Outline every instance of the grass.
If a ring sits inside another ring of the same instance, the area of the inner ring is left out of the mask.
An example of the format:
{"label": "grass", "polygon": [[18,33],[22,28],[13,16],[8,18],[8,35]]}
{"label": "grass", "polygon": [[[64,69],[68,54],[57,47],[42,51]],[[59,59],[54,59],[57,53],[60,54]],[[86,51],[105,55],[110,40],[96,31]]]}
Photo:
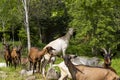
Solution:
{"label": "grass", "polygon": [[116,58],[112,60],[112,66],[117,72],[120,77],[120,58]]}
{"label": "grass", "polygon": [[[24,79],[28,77],[26,76],[24,76],[24,77],[20,75],[20,71],[22,70],[22,66],[18,66],[16,70],[14,67],[12,67],[0,68],[0,71],[4,71],[7,75],[7,77],[1,77],[2,74],[0,72],[0,80],[26,80]],[[117,72],[120,77],[120,65],[119,67],[120,63],[120,58],[114,58],[112,61],[112,66]],[[42,77],[43,76],[37,73],[36,75],[35,73],[36,78],[40,80],[44,80],[44,78]],[[62,60],[63,59],[57,58],[56,63],[56,64],[61,62]],[[4,59],[0,58],[0,62],[4,62]],[[57,71],[59,71],[58,67],[57,69],[56,67]]]}
{"label": "grass", "polygon": [[[14,67],[12,67],[0,68],[0,80],[24,80],[28,77],[26,76],[22,76],[21,77],[20,72],[23,68],[22,66],[18,66],[16,70]],[[120,77],[120,53],[119,55],[118,53],[116,57],[112,59],[112,66],[117,72]],[[43,80],[45,79],[41,76],[43,75],[37,74],[35,74],[36,78],[39,80]],[[3,53],[0,53],[0,62],[5,62],[3,57]],[[63,61],[61,58],[57,58],[56,62],[54,63],[57,64]],[[3,77],[1,71],[4,71],[6,73],[7,77]],[[25,53],[21,56],[27,56],[27,54],[24,54],[27,52],[23,51]],[[3,49],[1,43],[0,45],[0,49]],[[57,71],[59,71],[59,68],[56,67]],[[87,53],[87,57],[88,56],[90,57],[90,53],[89,55]],[[103,60],[103,58],[99,56],[102,60]]]}

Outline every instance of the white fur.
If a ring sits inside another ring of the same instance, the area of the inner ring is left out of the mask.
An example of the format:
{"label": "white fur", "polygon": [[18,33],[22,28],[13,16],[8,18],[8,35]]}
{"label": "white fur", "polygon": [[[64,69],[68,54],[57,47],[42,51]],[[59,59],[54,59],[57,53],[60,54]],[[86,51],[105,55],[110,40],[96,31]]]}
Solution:
{"label": "white fur", "polygon": [[[47,48],[45,47],[50,46],[56,50],[52,50],[53,55],[55,55],[55,56],[60,54],[61,52],[64,56],[65,54],[65,52],[69,44],[70,37],[73,35],[73,28],[69,28],[69,31],[63,36],[52,41],[43,48]],[[48,61],[49,60],[51,55],[47,54],[45,54],[44,57],[44,59]],[[43,72],[43,76],[45,72],[44,73],[45,69],[46,68],[42,67],[44,68],[42,74]],[[53,63],[50,63],[50,68],[52,64]],[[56,57],[52,57],[54,58]],[[52,58],[51,57],[51,59],[52,59]],[[55,60],[56,59],[54,59],[54,60]]]}
{"label": "white fur", "polygon": [[[99,58],[95,57],[90,58],[86,57],[79,57],[78,55],[78,57],[71,59],[72,63],[75,65],[80,65],[81,64],[86,65],[93,66],[93,63],[97,63],[95,65],[96,67],[98,65],[99,67],[99,60],[98,62]],[[52,65],[52,67],[56,67],[55,66],[59,67],[61,75],[59,79],[57,80],[62,80],[66,77],[69,77],[67,78],[72,79],[72,77],[67,67],[64,62],[63,60],[61,63]],[[89,62],[90,62],[90,63],[89,64]]]}
{"label": "white fur", "polygon": [[52,41],[43,48],[47,48],[45,47],[50,46],[56,50],[53,50],[53,54],[56,55],[60,54],[62,52],[64,56],[65,54],[65,52],[68,46],[70,38],[73,34],[73,28],[69,28],[69,31],[66,33],[67,34],[62,37],[58,38],[57,39]]}

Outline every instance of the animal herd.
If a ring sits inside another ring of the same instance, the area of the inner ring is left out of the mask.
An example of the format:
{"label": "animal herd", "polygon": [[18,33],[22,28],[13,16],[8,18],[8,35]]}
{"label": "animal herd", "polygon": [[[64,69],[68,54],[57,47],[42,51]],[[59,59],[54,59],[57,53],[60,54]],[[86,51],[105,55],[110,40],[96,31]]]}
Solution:
{"label": "animal herd", "polygon": [[[117,73],[116,70],[111,67],[111,61],[113,56],[115,56],[115,54],[111,54],[111,51],[109,47],[108,51],[104,48],[102,48],[102,52],[101,55],[103,56],[104,60],[104,62],[102,66],[94,66],[88,65],[81,63],[80,64],[73,61],[71,61],[76,59],[74,58],[78,57],[74,55],[70,55],[66,54],[66,50],[69,45],[70,38],[74,35],[75,31],[73,28],[69,28],[68,32],[63,36],[56,39],[47,44],[42,50],[38,50],[40,49],[36,47],[31,47],[30,50],[29,54],[28,52],[29,69],[30,70],[32,69],[34,75],[36,71],[42,74],[44,78],[45,76],[46,78],[46,68],[47,64],[49,64],[49,68],[52,68],[56,66],[59,67],[61,74],[58,80],[67,80],[69,78],[73,80],[120,80],[120,78]],[[16,69],[17,65],[21,64],[21,54],[22,46],[14,47],[13,47],[11,51],[10,46],[12,45],[8,44],[3,44],[4,48],[4,57],[7,66],[11,66],[13,65]],[[55,60],[56,62],[56,58],[59,54],[60,56],[62,52],[62,57],[63,61],[62,62],[58,64],[54,64]]]}
{"label": "animal herd", "polygon": [[11,66],[14,65],[15,69],[17,65],[20,64],[21,64],[21,54],[22,46],[14,47],[13,46],[12,50],[10,49],[11,45],[12,44],[4,44],[3,42],[4,50],[4,56],[6,63],[7,66]]}

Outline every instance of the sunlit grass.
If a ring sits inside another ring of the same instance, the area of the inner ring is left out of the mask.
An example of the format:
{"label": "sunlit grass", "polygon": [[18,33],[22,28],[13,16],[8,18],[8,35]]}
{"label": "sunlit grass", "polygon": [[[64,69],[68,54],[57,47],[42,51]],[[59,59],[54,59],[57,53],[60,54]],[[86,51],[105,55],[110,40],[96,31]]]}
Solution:
{"label": "sunlit grass", "polygon": [[116,58],[112,60],[112,66],[117,72],[120,77],[120,58]]}
{"label": "sunlit grass", "polygon": [[[8,76],[4,78],[0,77],[0,80],[24,80],[28,77],[24,77],[20,75],[20,70],[21,72],[22,68],[21,66],[17,66],[16,70],[14,67],[12,67],[0,68],[0,71],[4,71],[7,75]],[[114,58],[112,61],[112,66],[117,72],[120,77],[120,59],[118,58]],[[44,80],[44,79],[41,74],[37,73],[36,75],[35,73],[36,79],[43,80]],[[60,58],[57,58],[56,62],[54,63],[56,64],[61,63],[59,62],[64,61]],[[58,72],[60,70],[56,67],[55,70],[56,68]]]}

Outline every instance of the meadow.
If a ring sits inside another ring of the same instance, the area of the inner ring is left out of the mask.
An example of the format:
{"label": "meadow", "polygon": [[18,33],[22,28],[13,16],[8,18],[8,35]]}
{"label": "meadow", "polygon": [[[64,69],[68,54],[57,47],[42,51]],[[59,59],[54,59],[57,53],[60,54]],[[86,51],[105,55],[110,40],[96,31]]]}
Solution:
{"label": "meadow", "polygon": [[[0,80],[25,80],[27,78],[27,76],[22,76],[20,75],[20,72],[23,69],[23,66],[17,66],[17,69],[15,69],[14,67],[6,67],[6,68],[0,68]],[[117,72],[120,77],[120,58],[115,58],[112,60],[112,66]],[[42,77],[42,75],[40,74],[39,73],[35,74],[36,79],[38,79],[38,80],[44,80],[44,78]],[[56,63],[60,63],[63,60],[59,58],[59,59],[57,59]],[[4,59],[3,58],[0,58],[0,62],[4,62]],[[5,72],[5,74],[2,73],[1,71]],[[58,69],[58,68],[57,68]],[[59,71],[59,70],[58,71]]]}
{"label": "meadow", "polygon": [[[28,77],[26,76],[24,76],[20,75],[20,71],[25,68],[25,66],[21,65],[19,65],[19,67],[18,65],[16,69],[12,66],[13,67],[8,67],[0,68],[0,80],[24,80]],[[119,51],[116,56],[112,59],[112,65],[111,65],[117,72],[120,77],[120,56]],[[35,74],[36,80],[44,80],[44,79],[41,74],[37,73]],[[5,62],[2,51],[0,54],[0,62]],[[64,61],[60,58],[57,58],[56,63],[55,61],[56,64],[61,62]],[[27,52],[23,53],[22,57],[27,57],[27,53],[25,53]],[[103,62],[103,58],[101,56],[97,56],[102,60]],[[30,63],[26,64],[26,69],[27,67],[28,69],[29,64]],[[55,68],[57,69],[58,72],[59,70],[59,68]],[[87,56],[83,54],[82,54],[82,56]],[[90,57],[92,55],[86,55]]]}

